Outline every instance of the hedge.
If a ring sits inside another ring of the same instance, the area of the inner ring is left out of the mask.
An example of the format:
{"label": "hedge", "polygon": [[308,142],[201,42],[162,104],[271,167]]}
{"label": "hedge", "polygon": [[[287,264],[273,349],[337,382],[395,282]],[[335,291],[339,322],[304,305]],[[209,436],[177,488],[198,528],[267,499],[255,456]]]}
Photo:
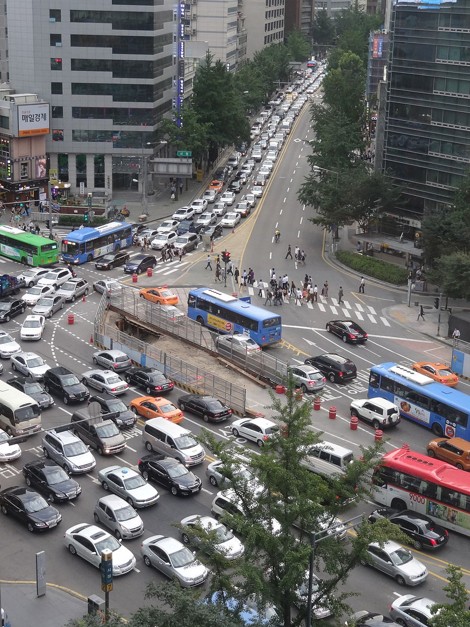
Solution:
{"label": "hedge", "polygon": [[364,275],[397,285],[403,285],[407,283],[408,271],[407,269],[385,261],[368,256],[348,251],[338,251],[336,254],[338,261]]}
{"label": "hedge", "polygon": [[89,222],[85,224],[83,215],[60,214],[58,224],[60,226],[80,226],[82,223],[86,226],[95,226],[105,224],[110,220],[104,216],[95,216],[91,224]]}

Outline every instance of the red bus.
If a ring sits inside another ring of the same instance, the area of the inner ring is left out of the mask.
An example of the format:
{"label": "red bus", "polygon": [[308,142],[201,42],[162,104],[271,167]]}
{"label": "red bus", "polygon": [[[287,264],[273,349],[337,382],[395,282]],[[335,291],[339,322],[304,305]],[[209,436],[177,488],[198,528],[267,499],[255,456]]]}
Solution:
{"label": "red bus", "polygon": [[379,466],[374,471],[372,480],[373,486],[373,497],[376,502],[398,510],[408,509],[429,515],[437,524],[470,537],[470,473],[421,453],[414,452],[406,445],[384,455]]}

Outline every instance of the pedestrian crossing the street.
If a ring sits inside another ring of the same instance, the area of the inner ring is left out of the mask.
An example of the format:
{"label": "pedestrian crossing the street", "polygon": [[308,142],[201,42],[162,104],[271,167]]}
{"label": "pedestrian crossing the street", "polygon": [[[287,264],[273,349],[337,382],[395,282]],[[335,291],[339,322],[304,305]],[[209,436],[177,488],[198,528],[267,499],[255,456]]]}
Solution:
{"label": "pedestrian crossing the street", "polygon": [[[379,315],[372,306],[355,303],[351,304],[347,301],[342,301],[340,305],[336,298],[328,299],[318,294],[318,301],[313,303],[309,302],[296,302],[294,298],[283,300],[287,304],[291,304],[298,307],[303,306],[313,310],[317,309],[323,313],[331,314],[337,318],[351,318],[355,317],[358,321],[376,324],[380,323],[387,327],[391,326],[389,321],[384,317]],[[247,286],[249,296],[258,296],[259,289],[256,282],[251,286]],[[266,289],[261,289],[262,298],[266,299]]]}

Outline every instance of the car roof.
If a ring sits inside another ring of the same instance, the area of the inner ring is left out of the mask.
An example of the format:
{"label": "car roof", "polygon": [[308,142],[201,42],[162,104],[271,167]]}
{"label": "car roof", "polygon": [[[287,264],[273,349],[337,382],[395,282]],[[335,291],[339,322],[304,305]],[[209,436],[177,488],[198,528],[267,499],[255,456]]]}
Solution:
{"label": "car roof", "polygon": [[97,526],[92,524],[82,526],[80,529],[75,529],[75,533],[79,532],[83,536],[95,542],[101,538],[107,537],[111,534]]}
{"label": "car roof", "polygon": [[336,453],[344,455],[353,452],[347,448],[328,441],[323,440],[323,441],[316,443],[312,444],[311,448],[322,450],[330,451]]}
{"label": "car roof", "polygon": [[268,419],[264,418],[247,418],[246,421],[247,422],[255,423],[256,424],[262,428],[265,427],[270,427],[274,425],[276,426],[278,425],[274,422]]}
{"label": "car roof", "polygon": [[370,402],[375,404],[381,406],[386,409],[396,408],[396,405],[392,402],[386,399],[379,397],[375,397],[371,398],[363,399],[365,403],[366,402]]}
{"label": "car roof", "polygon": [[337,363],[343,363],[352,361],[345,357],[335,353],[323,353],[323,354],[313,357],[314,359],[319,358],[324,358],[329,359],[334,362]]}
{"label": "car roof", "polygon": [[105,471],[112,472],[117,475],[124,479],[126,479],[130,476],[134,476],[139,474],[138,473],[132,469],[127,467],[117,466],[111,466],[113,467],[109,467],[102,470],[103,472]]}
{"label": "car roof", "polygon": [[109,494],[104,496],[99,499],[99,502],[111,507],[112,508],[120,508],[128,506],[128,504],[125,500],[118,496],[113,494]]}
{"label": "car roof", "polygon": [[399,607],[412,607],[419,610],[425,614],[430,617],[432,615],[431,608],[436,603],[433,600],[425,597],[417,597],[410,595],[404,595],[395,600]]}
{"label": "car roof", "polygon": [[115,349],[111,349],[109,350],[105,349],[97,352],[100,354],[102,353],[106,353],[112,356],[112,357],[121,356],[125,355],[127,358],[127,354],[120,350]]}
{"label": "car roof", "polygon": [[295,368],[302,371],[306,373],[310,373],[321,374],[321,372],[315,366],[308,364],[293,364],[288,366],[289,371],[290,370]]}
{"label": "car roof", "polygon": [[35,314],[31,314],[27,316],[26,317],[23,322],[27,320],[39,320],[44,319],[44,316]]}
{"label": "car roof", "polygon": [[368,545],[383,549],[387,552],[392,552],[400,549],[404,550],[408,550],[403,547],[400,544],[396,542],[391,540],[388,540],[383,543],[379,542],[372,542]]}
{"label": "car roof", "polygon": [[53,435],[64,444],[72,442],[80,441],[78,437],[71,431],[67,430],[59,432],[53,429],[46,432]]}
{"label": "car roof", "polygon": [[166,536],[163,536],[154,542],[157,544],[167,552],[172,553],[181,549],[183,545],[180,541],[174,538]]}
{"label": "car roof", "polygon": [[[25,352],[21,352],[14,355],[12,356],[15,357],[21,356],[24,357],[26,359],[34,358],[36,357],[40,357],[40,355],[30,351],[23,351]],[[53,369],[55,370],[58,368],[57,367]]]}

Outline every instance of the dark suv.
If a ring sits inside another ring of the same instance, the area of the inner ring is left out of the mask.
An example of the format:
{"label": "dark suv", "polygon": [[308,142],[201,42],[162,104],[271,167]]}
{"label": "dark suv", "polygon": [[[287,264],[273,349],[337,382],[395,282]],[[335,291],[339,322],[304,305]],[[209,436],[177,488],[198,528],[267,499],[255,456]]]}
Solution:
{"label": "dark suv", "polygon": [[74,412],[71,418],[71,429],[83,442],[97,450],[100,455],[112,455],[122,452],[126,446],[126,442],[123,436],[114,422],[110,420],[104,420],[101,415],[95,418],[90,415],[87,410]]}
{"label": "dark suv", "polygon": [[124,266],[124,272],[127,273],[134,274],[132,273],[140,274],[145,271],[149,268],[155,268],[157,264],[157,260],[155,256],[151,255],[142,254],[138,254],[127,261]]}
{"label": "dark suv", "polygon": [[62,397],[65,404],[86,401],[90,395],[85,385],[81,383],[77,376],[70,370],[61,366],[48,369],[44,375],[44,386],[47,392]]}
{"label": "dark suv", "polygon": [[350,360],[340,355],[333,353],[328,353],[313,357],[306,358],[304,363],[314,366],[322,372],[329,380],[331,382],[341,383],[355,379],[357,375],[357,369],[354,363]]}
{"label": "dark suv", "polygon": [[111,419],[120,428],[125,428],[132,427],[136,424],[137,417],[134,412],[133,412],[127,408],[123,401],[108,393],[103,392],[92,396],[88,400],[89,405],[96,401],[99,405],[103,419]]}

